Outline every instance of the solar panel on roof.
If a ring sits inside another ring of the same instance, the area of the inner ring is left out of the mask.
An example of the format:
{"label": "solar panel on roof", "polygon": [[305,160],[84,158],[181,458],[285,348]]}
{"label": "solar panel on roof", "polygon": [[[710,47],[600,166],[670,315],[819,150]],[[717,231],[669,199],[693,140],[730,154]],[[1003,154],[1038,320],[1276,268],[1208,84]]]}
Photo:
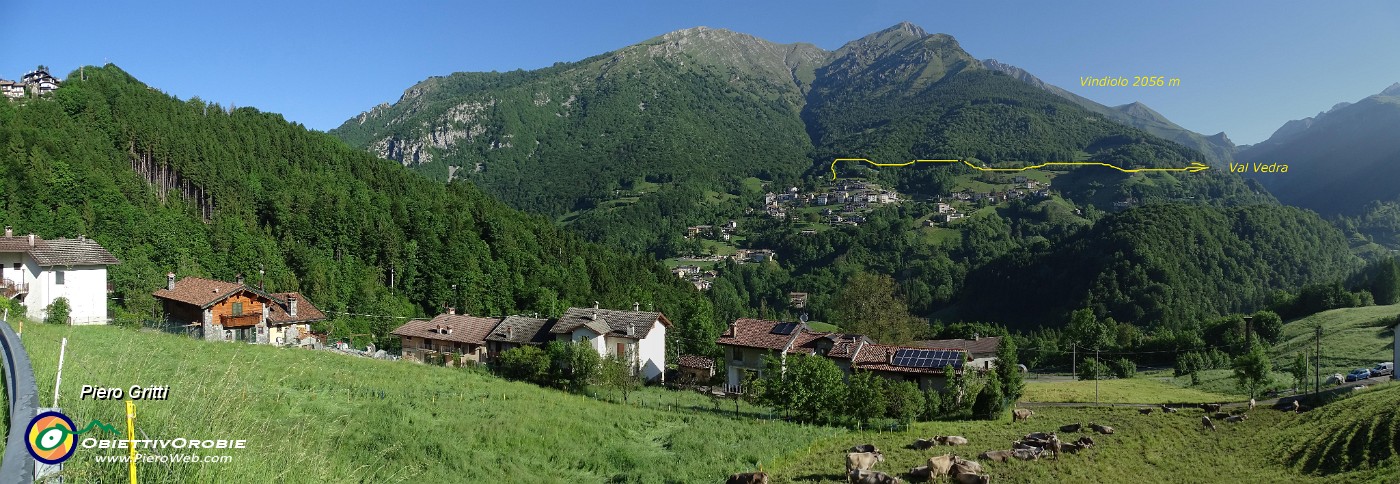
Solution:
{"label": "solar panel on roof", "polygon": [[951,350],[913,349],[897,349],[891,361],[893,365],[917,368],[942,368],[950,365],[957,369],[962,368],[963,359],[960,352]]}
{"label": "solar panel on roof", "polygon": [[787,322],[789,323],[782,323],[775,325],[771,332],[772,334],[783,335],[791,335],[796,328],[798,323]]}

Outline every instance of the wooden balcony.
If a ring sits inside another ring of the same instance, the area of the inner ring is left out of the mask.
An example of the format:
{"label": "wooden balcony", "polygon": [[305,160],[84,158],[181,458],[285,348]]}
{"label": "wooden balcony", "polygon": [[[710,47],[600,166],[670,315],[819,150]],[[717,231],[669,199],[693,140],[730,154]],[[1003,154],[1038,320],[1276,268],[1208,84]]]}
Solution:
{"label": "wooden balcony", "polygon": [[20,295],[28,294],[28,283],[17,283],[9,279],[5,279],[3,282],[3,293],[6,298],[14,298]]}
{"label": "wooden balcony", "polygon": [[220,315],[220,324],[225,328],[236,328],[256,326],[261,320],[261,314],[247,314],[239,316]]}

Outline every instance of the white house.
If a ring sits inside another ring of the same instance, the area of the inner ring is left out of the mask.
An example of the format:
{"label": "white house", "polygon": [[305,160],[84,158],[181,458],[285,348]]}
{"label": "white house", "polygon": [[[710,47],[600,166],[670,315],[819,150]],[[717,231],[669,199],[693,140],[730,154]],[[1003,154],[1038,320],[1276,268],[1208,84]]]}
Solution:
{"label": "white house", "polygon": [[671,322],[661,312],[639,311],[639,304],[635,304],[632,311],[600,309],[596,302],[593,308],[568,308],[549,330],[559,340],[584,342],[604,356],[619,354],[632,356],[642,377],[647,380],[662,380],[666,365],[665,341],[667,329],[671,326]]}
{"label": "white house", "polygon": [[46,240],[32,234],[15,238],[12,228],[6,227],[5,236],[0,239],[0,263],[2,267],[4,296],[23,302],[31,319],[41,320],[47,316],[47,307],[58,298],[66,298],[70,306],[70,320],[72,324],[104,324],[108,321],[107,306],[108,293],[107,278],[107,266],[121,263],[113,255],[96,242],[81,235],[76,239],[60,239]]}

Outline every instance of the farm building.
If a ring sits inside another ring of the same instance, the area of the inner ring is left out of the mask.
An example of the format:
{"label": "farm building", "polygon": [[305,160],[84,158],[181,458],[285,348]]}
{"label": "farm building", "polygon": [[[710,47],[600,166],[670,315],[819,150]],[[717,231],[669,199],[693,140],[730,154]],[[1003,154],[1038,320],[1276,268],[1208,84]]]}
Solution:
{"label": "farm building", "polygon": [[236,283],[195,277],[187,277],[176,281],[174,273],[169,273],[166,287],[154,292],[153,296],[161,301],[167,323],[189,328],[192,335],[209,341],[241,341],[250,343],[297,346],[309,343],[313,338],[310,325],[315,322],[325,320],[326,316],[310,301],[298,292],[270,293],[244,284],[241,277]]}
{"label": "farm building", "polygon": [[446,356],[445,365],[458,366],[467,362],[485,362],[487,353],[487,336],[502,322],[502,318],[490,318],[456,314],[455,310],[449,309],[448,313],[439,315],[429,320],[411,320],[391,332],[400,337],[403,357],[412,361],[425,362],[435,355]]}
{"label": "farm building", "polygon": [[121,262],[98,243],[81,235],[76,239],[43,239],[33,234],[16,237],[10,227],[6,227],[4,237],[0,239],[0,263],[3,267],[3,289],[5,297],[23,301],[30,319],[43,320],[47,315],[47,309],[56,299],[65,298],[70,306],[69,322],[73,324],[105,324],[108,320],[107,308],[108,292],[107,267]]}

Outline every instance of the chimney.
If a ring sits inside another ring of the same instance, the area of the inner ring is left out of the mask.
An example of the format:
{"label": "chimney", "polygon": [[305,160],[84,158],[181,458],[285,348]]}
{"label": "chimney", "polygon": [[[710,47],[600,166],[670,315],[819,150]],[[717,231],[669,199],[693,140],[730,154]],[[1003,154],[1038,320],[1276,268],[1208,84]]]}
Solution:
{"label": "chimney", "polygon": [[737,336],[737,322],[732,322],[729,326],[729,333],[730,337]]}
{"label": "chimney", "polygon": [[596,310],[591,314],[590,319],[591,320],[596,321],[597,319],[598,314],[597,314]]}
{"label": "chimney", "polygon": [[447,310],[447,314],[451,315],[455,315],[456,314],[455,309],[455,307],[448,307]]}
{"label": "chimney", "polygon": [[5,229],[5,237],[13,237],[13,228],[10,226],[6,226]]}
{"label": "chimney", "polygon": [[[172,291],[174,290],[175,286],[175,273],[171,272],[167,274],[167,284],[166,289]],[[32,239],[32,234],[31,237]]]}
{"label": "chimney", "polygon": [[239,285],[243,285],[245,280],[244,274],[240,272],[240,273],[237,274],[236,279],[236,283]]}
{"label": "chimney", "polygon": [[634,312],[640,310],[640,303],[638,302],[634,302],[633,309]]}
{"label": "chimney", "polygon": [[974,333],[973,337],[973,341],[976,341],[980,339],[980,334],[976,333]]}
{"label": "chimney", "polygon": [[630,336],[635,336],[636,332],[635,331],[635,323],[629,323],[628,326],[627,331],[627,335]]}
{"label": "chimney", "polygon": [[513,326],[511,326],[506,328],[506,338],[509,339],[513,339]]}
{"label": "chimney", "polygon": [[28,234],[28,241],[29,245],[31,248],[35,246],[35,236],[33,233],[29,233],[31,234]]}
{"label": "chimney", "polygon": [[599,303],[599,302],[595,300],[594,303],[593,308],[595,311],[600,308]]}
{"label": "chimney", "polygon": [[288,313],[290,317],[297,317],[298,313],[297,308],[297,299],[298,299],[296,294],[288,294],[287,299],[288,309]]}

